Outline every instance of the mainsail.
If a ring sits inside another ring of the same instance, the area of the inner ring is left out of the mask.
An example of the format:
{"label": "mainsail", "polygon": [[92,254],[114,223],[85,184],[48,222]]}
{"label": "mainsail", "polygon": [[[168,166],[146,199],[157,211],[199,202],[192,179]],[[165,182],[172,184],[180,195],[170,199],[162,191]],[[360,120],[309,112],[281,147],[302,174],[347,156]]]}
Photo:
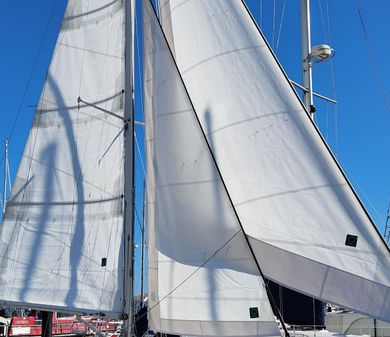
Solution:
{"label": "mainsail", "polygon": [[262,280],[216,167],[208,145],[190,101],[149,0],[145,0],[143,8],[143,32],[147,162],[147,182],[149,241],[149,299],[149,323],[152,329],[176,334],[214,336],[271,336],[280,335]]}
{"label": "mainsail", "polygon": [[[390,256],[389,251],[336,161],[294,92],[287,78],[241,0],[160,0],[162,23],[194,107],[215,157],[240,221],[249,239],[263,273],[273,281],[304,293],[390,322]],[[214,212],[221,214],[223,210]]]}
{"label": "mainsail", "polygon": [[115,317],[123,312],[123,288],[124,268],[122,199],[123,191],[123,121],[82,103],[78,105],[78,97],[123,116],[124,64],[124,10],[122,0],[69,0],[46,80],[4,217],[1,230],[0,255],[0,300],[7,304],[73,312],[99,313]]}

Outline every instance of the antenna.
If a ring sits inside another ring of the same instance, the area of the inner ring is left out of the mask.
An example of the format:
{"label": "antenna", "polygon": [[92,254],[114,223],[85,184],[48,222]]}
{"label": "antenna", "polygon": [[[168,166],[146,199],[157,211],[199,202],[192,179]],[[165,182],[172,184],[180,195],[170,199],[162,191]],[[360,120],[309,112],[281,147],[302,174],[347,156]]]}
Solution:
{"label": "antenna", "polygon": [[389,245],[390,241],[390,201],[388,207],[387,212],[386,221],[384,233],[384,238],[385,242]]}

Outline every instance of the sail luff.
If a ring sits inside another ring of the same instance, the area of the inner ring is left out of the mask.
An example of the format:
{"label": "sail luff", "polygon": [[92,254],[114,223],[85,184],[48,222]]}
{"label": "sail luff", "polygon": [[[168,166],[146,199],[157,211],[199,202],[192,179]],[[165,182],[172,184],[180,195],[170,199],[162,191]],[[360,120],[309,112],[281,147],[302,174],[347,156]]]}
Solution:
{"label": "sail luff", "polygon": [[358,198],[307,114],[286,76],[241,1],[194,1],[171,0],[161,2],[162,22],[175,53],[176,60],[203,126],[210,126],[209,115],[215,118],[207,134],[236,209],[266,276],[289,287],[323,300],[336,303],[386,320],[390,319],[389,295],[390,279],[390,262],[388,250]]}

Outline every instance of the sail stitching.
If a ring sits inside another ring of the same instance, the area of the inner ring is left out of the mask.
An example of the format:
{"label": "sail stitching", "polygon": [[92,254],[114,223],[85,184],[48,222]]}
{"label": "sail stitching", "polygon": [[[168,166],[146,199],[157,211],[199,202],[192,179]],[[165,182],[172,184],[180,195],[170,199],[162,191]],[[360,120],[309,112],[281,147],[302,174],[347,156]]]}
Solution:
{"label": "sail stitching", "polygon": [[[230,123],[215,129],[212,131],[207,133],[207,136],[217,133],[221,131],[237,125],[247,123],[252,121],[261,119],[269,117],[277,116],[281,115],[282,116],[288,115],[286,111],[282,110],[283,111],[278,111],[266,114],[264,114],[261,116],[257,116],[244,119],[241,120],[233,123]],[[304,111],[301,109],[296,109],[288,112],[288,114],[297,113],[301,113]],[[235,110],[239,110],[237,109],[235,108]]]}

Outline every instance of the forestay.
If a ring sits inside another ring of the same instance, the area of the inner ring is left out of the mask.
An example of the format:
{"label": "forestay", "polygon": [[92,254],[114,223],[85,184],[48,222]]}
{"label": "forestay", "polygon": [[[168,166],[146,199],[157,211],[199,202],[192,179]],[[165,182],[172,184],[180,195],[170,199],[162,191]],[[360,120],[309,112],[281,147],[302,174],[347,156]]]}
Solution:
{"label": "forestay", "polygon": [[390,322],[390,256],[389,251],[322,138],[304,109],[275,58],[242,2],[238,0],[160,0],[161,19],[189,94],[213,152],[240,220],[254,250],[262,270],[266,276],[286,286],[317,298],[386,320]]}
{"label": "forestay", "polygon": [[78,97],[118,114],[123,115],[124,63],[123,3],[119,0],[69,0],[42,93],[5,214],[1,232],[0,269],[0,299],[9,304],[36,308],[62,310],[73,312],[102,313],[114,317],[123,311],[123,240],[122,193],[123,122],[92,107],[78,104]]}
{"label": "forestay", "polygon": [[149,0],[143,0],[143,15],[144,63],[147,161],[147,208],[149,231],[149,287],[148,291],[149,325],[153,330],[182,335],[215,336],[274,336],[280,334],[271,309],[262,280],[213,161],[210,151],[180,77]]}

